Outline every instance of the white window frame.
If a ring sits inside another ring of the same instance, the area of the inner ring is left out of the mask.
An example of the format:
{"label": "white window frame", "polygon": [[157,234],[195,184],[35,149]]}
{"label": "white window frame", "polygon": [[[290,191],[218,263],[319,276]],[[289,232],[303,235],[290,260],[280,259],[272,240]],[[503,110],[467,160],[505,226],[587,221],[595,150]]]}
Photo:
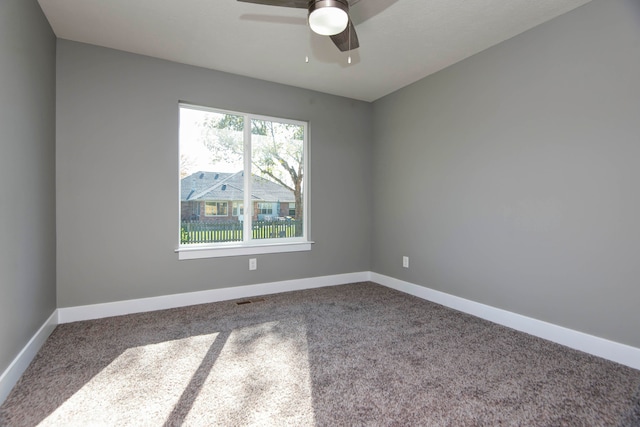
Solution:
{"label": "white window frame", "polygon": [[[243,116],[245,125],[244,130],[244,171],[251,171],[251,120],[262,120],[301,126],[304,128],[303,153],[304,186],[303,199],[303,235],[299,237],[249,240],[241,242],[229,242],[181,245],[179,241],[180,232],[176,233],[178,241],[178,246],[176,250],[179,260],[181,260],[251,255],[306,251],[311,250],[311,246],[314,242],[310,238],[310,212],[309,151],[309,122],[303,121],[245,113],[202,106],[180,102],[179,108],[183,107],[216,113]],[[244,173],[244,180],[245,196],[244,203],[244,218],[253,218],[253,204],[250,195],[251,173]],[[252,220],[243,221],[244,229],[244,236],[250,236],[252,231]],[[178,230],[180,230],[180,217],[178,213]],[[179,193],[177,202],[180,203],[181,198]]]}

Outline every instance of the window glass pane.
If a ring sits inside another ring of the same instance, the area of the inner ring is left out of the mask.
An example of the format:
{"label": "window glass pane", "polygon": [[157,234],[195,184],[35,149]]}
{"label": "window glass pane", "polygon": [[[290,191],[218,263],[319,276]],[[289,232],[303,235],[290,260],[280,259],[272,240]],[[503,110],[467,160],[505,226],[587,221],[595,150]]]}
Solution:
{"label": "window glass pane", "polygon": [[215,211],[215,205],[211,202],[205,202],[205,215],[208,216],[213,216],[216,214]]}
{"label": "window glass pane", "polygon": [[229,114],[180,105],[180,127],[179,142],[180,164],[180,210],[181,226],[180,245],[239,241],[243,241],[243,213],[230,215],[229,208],[230,203],[241,203],[244,199],[244,147],[243,138],[244,116]]}
{"label": "window glass pane", "polygon": [[228,216],[228,202],[205,202],[205,216],[224,216],[224,217]]}
{"label": "window glass pane", "polygon": [[[252,218],[252,239],[286,238],[302,236],[303,193],[304,161],[303,153],[304,145],[304,126],[268,120],[251,119],[251,130],[252,200],[262,200],[256,204]],[[294,215],[288,209],[289,203],[295,204]]]}
{"label": "window glass pane", "polygon": [[235,216],[243,215],[244,213],[244,206],[243,202],[233,202],[233,211],[232,215]]}
{"label": "window glass pane", "polygon": [[306,129],[305,123],[227,112],[201,107],[180,104],[180,127],[179,142],[180,164],[180,246],[195,244],[228,247],[227,242],[241,242],[250,246],[254,240],[295,238],[305,236],[303,220],[305,213],[304,197],[305,185],[304,176]]}

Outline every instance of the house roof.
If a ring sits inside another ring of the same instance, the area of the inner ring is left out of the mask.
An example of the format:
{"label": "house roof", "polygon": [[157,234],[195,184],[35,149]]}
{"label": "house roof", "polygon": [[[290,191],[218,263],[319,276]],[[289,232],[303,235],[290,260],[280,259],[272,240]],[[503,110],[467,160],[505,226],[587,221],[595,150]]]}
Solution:
{"label": "house roof", "polygon": [[[221,200],[223,201],[234,200],[240,201],[244,199],[244,174],[242,171],[234,173],[226,173],[203,171],[199,171],[186,177],[181,180],[181,201],[204,201]],[[252,174],[252,190],[251,199],[258,201],[273,202],[277,201],[284,202],[294,202],[295,198],[292,191],[274,182],[256,175]]]}

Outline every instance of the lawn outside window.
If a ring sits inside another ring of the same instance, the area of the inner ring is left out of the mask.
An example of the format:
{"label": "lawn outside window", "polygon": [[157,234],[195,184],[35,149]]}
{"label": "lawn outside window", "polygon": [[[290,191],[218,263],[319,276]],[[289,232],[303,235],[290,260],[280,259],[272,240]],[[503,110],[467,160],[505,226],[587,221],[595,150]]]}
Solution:
{"label": "lawn outside window", "polygon": [[180,259],[186,259],[310,250],[308,211],[309,206],[308,177],[308,126],[306,122],[227,111],[179,103],[180,119],[179,150],[180,162],[178,255]]}

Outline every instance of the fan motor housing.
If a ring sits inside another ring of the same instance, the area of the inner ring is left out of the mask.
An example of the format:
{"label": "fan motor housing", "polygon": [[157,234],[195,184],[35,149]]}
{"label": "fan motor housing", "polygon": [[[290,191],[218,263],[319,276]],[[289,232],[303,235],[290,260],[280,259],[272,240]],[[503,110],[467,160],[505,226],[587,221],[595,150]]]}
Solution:
{"label": "fan motor housing", "polygon": [[348,15],[349,9],[349,4],[347,0],[310,0],[309,2],[308,11],[310,15],[314,10],[326,7],[335,7],[344,10]]}

